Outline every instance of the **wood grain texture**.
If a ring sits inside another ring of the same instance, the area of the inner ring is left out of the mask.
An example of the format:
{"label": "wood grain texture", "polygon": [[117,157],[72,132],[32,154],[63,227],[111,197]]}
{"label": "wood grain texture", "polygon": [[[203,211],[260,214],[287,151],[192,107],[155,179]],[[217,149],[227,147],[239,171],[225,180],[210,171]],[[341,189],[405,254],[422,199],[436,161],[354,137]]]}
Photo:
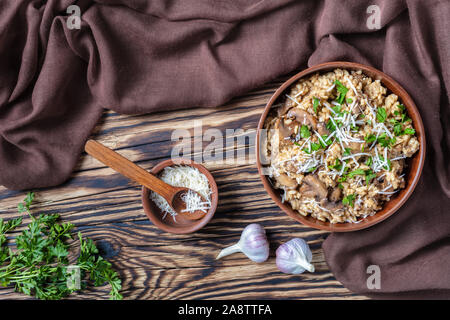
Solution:
{"label": "wood grain texture", "polygon": [[[352,293],[341,285],[330,272],[324,258],[321,245],[328,233],[303,226],[291,219],[278,208],[264,190],[256,169],[254,153],[254,135],[259,117],[268,99],[284,79],[280,79],[235,99],[225,105],[217,108],[201,108],[138,116],[128,116],[106,111],[91,137],[113,149],[148,170],[162,160],[170,158],[173,147],[181,142],[171,140],[174,129],[187,129],[194,137],[201,138],[194,130],[195,121],[202,121],[203,131],[209,128],[217,128],[225,135],[226,129],[244,129],[223,140],[225,146],[223,153],[237,153],[237,161],[220,162],[208,161],[202,163],[215,177],[219,190],[219,204],[216,214],[208,225],[198,232],[188,235],[176,235],[163,232],[153,226],[144,214],[140,199],[140,187],[88,155],[82,155],[71,178],[61,186],[36,190],[36,198],[33,212],[60,213],[63,220],[72,222],[78,231],[95,240],[103,256],[111,262],[123,280],[123,295],[125,299],[360,299],[367,298]],[[271,245],[271,254],[269,260],[262,264],[253,263],[241,254],[235,254],[216,261],[215,257],[222,248],[237,242],[242,230],[248,223],[259,222],[266,228]],[[275,264],[275,249],[293,237],[302,237],[311,245],[316,272],[299,275],[287,275],[278,271]],[[24,198],[25,192],[10,191],[0,186],[0,216],[5,219],[17,217],[17,204]],[[69,299],[108,299],[109,287],[90,288],[82,293],[72,295]],[[13,288],[0,288],[0,299],[28,299],[28,297],[14,292]],[[244,144],[232,145],[234,137],[248,136]],[[198,159],[200,152],[192,150],[192,160]],[[72,245],[76,253],[78,243],[74,241]],[[12,239],[20,229],[10,235]],[[204,141],[204,147],[211,142]],[[24,224],[30,221],[25,217]]]}

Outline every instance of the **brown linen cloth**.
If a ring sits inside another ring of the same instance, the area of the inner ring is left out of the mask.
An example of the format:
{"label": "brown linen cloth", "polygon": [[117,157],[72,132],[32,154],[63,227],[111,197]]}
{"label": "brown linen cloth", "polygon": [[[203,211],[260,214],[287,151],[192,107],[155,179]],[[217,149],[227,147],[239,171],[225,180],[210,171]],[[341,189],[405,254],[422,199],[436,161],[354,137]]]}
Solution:
{"label": "brown linen cloth", "polygon": [[[383,298],[450,298],[450,188],[449,151],[450,25],[450,0],[414,1],[371,0],[367,1],[220,0],[148,0],[46,1],[0,0],[0,184],[13,189],[52,186],[63,182],[70,175],[86,139],[105,108],[130,114],[191,107],[220,105],[232,97],[282,75],[317,63],[334,60],[348,60],[372,65],[382,70],[400,82],[416,101],[424,121],[428,144],[427,158],[421,181],[411,198],[401,210],[386,221],[367,230],[345,234],[333,234],[323,243],[327,262],[339,281],[355,292]],[[82,15],[81,30],[70,30],[67,26],[66,8],[72,4],[80,5]],[[381,288],[369,290],[366,285],[368,265],[381,267]],[[370,30],[367,25],[369,5],[378,5],[381,10],[381,30]]]}

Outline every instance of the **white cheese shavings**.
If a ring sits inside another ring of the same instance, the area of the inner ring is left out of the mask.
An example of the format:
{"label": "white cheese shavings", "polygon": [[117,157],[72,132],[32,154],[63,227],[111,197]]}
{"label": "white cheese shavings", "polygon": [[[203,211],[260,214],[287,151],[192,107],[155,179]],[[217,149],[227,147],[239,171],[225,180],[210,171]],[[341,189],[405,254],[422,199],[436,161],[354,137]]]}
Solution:
{"label": "white cheese shavings", "polygon": [[[186,187],[196,192],[191,191],[182,195],[182,199],[186,204],[186,208],[183,212],[194,212],[198,210],[207,211],[211,205],[211,191],[207,177],[196,168],[189,166],[180,166],[166,167],[159,176],[161,180],[173,186],[180,187]],[[163,218],[164,220],[169,213],[175,221],[177,213],[172,209],[164,198],[152,191],[150,193],[150,198],[164,214]]]}

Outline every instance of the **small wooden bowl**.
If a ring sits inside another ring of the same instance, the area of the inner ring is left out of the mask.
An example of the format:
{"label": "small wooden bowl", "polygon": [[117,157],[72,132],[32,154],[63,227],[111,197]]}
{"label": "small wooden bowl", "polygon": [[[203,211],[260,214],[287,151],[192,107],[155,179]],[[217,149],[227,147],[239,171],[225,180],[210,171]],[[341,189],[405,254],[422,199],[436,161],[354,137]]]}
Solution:
{"label": "small wooden bowl", "polygon": [[218,190],[216,182],[210,172],[203,166],[189,159],[177,159],[173,160],[169,159],[158,164],[149,171],[156,176],[166,167],[181,165],[190,166],[196,168],[207,177],[212,192],[211,197],[211,206],[208,212],[200,220],[189,220],[180,215],[176,215],[176,223],[169,214],[163,219],[164,214],[161,211],[150,198],[150,193],[151,191],[143,186],[141,196],[143,207],[146,214],[152,223],[160,229],[167,232],[178,234],[186,234],[195,232],[205,226],[212,218],[216,210],[218,202]]}
{"label": "small wooden bowl", "polygon": [[[288,215],[299,222],[312,228],[334,232],[345,232],[359,230],[369,227],[384,220],[396,212],[406,201],[412,193],[420,177],[425,159],[426,142],[424,129],[421,117],[415,104],[409,95],[397,82],[387,75],[380,71],[372,67],[350,62],[327,62],[307,69],[295,75],[285,82],[272,96],[266,106],[261,117],[258,125],[256,143],[256,160],[259,173],[265,189],[278,206]],[[273,188],[268,179],[263,173],[262,169],[260,149],[260,138],[265,120],[270,110],[281,94],[285,92],[289,87],[300,79],[318,72],[321,73],[331,71],[337,68],[352,70],[360,70],[375,80],[379,80],[388,90],[397,95],[405,106],[415,128],[417,137],[420,143],[420,148],[416,154],[411,158],[406,159],[408,166],[405,173],[406,187],[397,193],[389,202],[385,203],[383,209],[379,211],[374,215],[360,220],[356,223],[342,223],[332,224],[328,222],[323,222],[310,216],[305,217],[292,209],[288,202],[281,203],[281,191]]]}

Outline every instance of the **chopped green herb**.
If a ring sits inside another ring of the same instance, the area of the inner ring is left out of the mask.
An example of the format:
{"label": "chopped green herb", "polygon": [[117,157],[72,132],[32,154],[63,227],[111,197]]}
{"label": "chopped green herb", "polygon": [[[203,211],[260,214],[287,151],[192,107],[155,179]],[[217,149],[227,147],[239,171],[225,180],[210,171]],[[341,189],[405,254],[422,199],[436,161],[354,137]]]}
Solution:
{"label": "chopped green herb", "polygon": [[340,182],[338,185],[338,188],[343,189],[344,187]]}
{"label": "chopped green herb", "polygon": [[385,122],[387,116],[386,109],[381,107],[382,108],[378,108],[376,116],[378,122],[383,123]]}
{"label": "chopped green herb", "polygon": [[373,134],[369,134],[369,135],[364,138],[364,139],[366,142],[371,143],[375,141],[376,140],[376,136]]}
{"label": "chopped green herb", "polygon": [[404,134],[413,135],[415,134],[415,129],[411,128],[407,128],[404,130]]}
{"label": "chopped green herb", "polygon": [[338,171],[340,171],[342,169],[342,165],[339,159],[336,158],[335,160],[335,164],[330,166],[329,167],[329,168],[334,169]]}
{"label": "chopped green herb", "polygon": [[389,139],[391,138],[387,137],[386,133],[382,133],[378,138],[377,141],[381,146],[386,148],[386,147],[390,148],[391,146],[391,145],[395,144],[396,140],[395,138]]}
{"label": "chopped green herb", "polygon": [[327,124],[326,122],[326,127],[330,133],[334,132],[336,129],[335,125],[334,124],[331,120],[328,120]]}
{"label": "chopped green herb", "polygon": [[341,107],[340,105],[336,105],[332,107],[332,109],[335,113],[339,115],[339,114],[341,111]]}
{"label": "chopped green herb", "polygon": [[371,166],[373,163],[373,159],[370,155],[370,157],[368,157],[365,163],[367,166]]}
{"label": "chopped green herb", "polygon": [[320,149],[321,148],[321,144],[319,143],[311,143],[311,149],[312,151],[316,151]]}
{"label": "chopped green herb", "polygon": [[[387,159],[387,165],[386,170],[389,171],[390,171],[392,167],[391,162],[391,160],[389,159]],[[386,161],[385,160],[383,156],[379,156],[380,161],[382,162]]]}
{"label": "chopped green herb", "polygon": [[[28,193],[23,202],[18,205],[19,212],[28,214],[32,221],[27,226],[15,239],[15,245],[17,249],[13,251],[5,245],[7,241],[6,234],[21,225],[22,217],[10,220],[6,223],[0,218],[0,286],[13,286],[18,291],[39,299],[52,300],[60,299],[67,296],[73,292],[79,290],[76,286],[72,287],[68,284],[75,280],[69,268],[69,250],[73,247],[64,241],[72,238],[71,231],[74,226],[70,223],[58,223],[59,214],[42,214],[37,217],[31,214],[30,207],[34,197],[34,193]],[[78,233],[80,247],[79,256],[74,266],[79,268],[80,282],[81,289],[85,289],[88,277],[95,287],[108,282],[111,286],[110,295],[112,299],[121,299],[121,281],[117,273],[112,268],[111,264],[100,256],[97,248],[91,239],[85,239]]]}
{"label": "chopped green herb", "polygon": [[317,113],[317,108],[319,104],[319,99],[315,97],[313,99],[313,108],[315,113]]}
{"label": "chopped green herb", "polygon": [[347,89],[339,80],[335,80],[334,84],[336,85],[337,90],[339,93],[338,97],[337,98],[337,102],[340,104],[342,104],[344,101],[346,95],[348,91],[348,87]]}
{"label": "chopped green herb", "polygon": [[319,141],[323,149],[324,147],[324,149],[328,146],[332,144],[332,143],[331,139],[327,141],[328,137],[328,135],[323,135],[321,136],[323,141],[323,143],[320,139]]}
{"label": "chopped green herb", "polygon": [[401,135],[403,131],[402,130],[402,125],[400,123],[396,123],[395,125],[394,123],[394,127],[393,130],[395,135],[397,136]]}
{"label": "chopped green herb", "polygon": [[352,178],[356,175],[365,175],[365,171],[362,169],[357,169],[351,172],[347,175],[349,177],[347,178]]}
{"label": "chopped green herb", "polygon": [[309,173],[315,171],[317,167],[312,167],[309,169],[308,170]]}
{"label": "chopped green herb", "polygon": [[353,207],[354,204],[353,204],[355,197],[355,195],[353,194],[349,195],[347,195],[347,196],[343,198],[342,202],[344,205],[348,205],[352,207]]}
{"label": "chopped green herb", "polygon": [[376,173],[375,173],[370,169],[365,171],[365,176],[366,184],[368,185],[371,180],[376,177]]}
{"label": "chopped green herb", "polygon": [[306,125],[302,125],[300,130],[300,134],[301,138],[307,138],[311,136],[311,133],[309,129]]}
{"label": "chopped green herb", "polygon": [[354,101],[350,98],[346,98],[348,99],[346,100],[348,104],[352,103]]}
{"label": "chopped green herb", "polygon": [[343,156],[347,156],[351,155],[351,149],[349,148],[345,148],[344,153],[343,151]]}

